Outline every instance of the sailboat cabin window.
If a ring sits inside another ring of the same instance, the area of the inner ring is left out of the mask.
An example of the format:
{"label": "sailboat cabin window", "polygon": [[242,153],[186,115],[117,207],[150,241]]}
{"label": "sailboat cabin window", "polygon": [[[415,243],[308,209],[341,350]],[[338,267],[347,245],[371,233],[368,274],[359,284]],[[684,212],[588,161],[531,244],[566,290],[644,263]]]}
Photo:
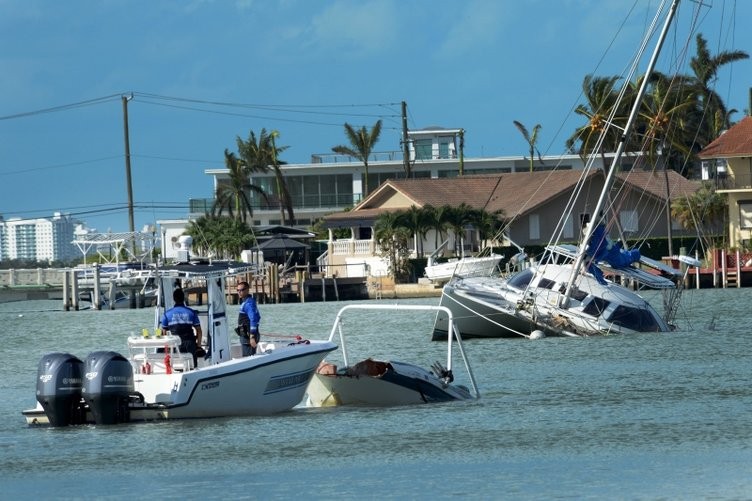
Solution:
{"label": "sailboat cabin window", "polygon": [[739,209],[739,213],[740,227],[743,229],[752,229],[752,200],[738,201]]}
{"label": "sailboat cabin window", "polygon": [[531,269],[527,269],[511,277],[507,283],[510,286],[522,290],[526,289],[533,277],[533,273]]}

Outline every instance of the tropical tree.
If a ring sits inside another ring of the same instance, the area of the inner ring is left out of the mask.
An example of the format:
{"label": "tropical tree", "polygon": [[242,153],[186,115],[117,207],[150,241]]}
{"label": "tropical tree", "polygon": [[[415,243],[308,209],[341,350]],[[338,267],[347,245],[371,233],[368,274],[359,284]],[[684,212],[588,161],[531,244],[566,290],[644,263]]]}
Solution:
{"label": "tropical tree", "polygon": [[381,256],[386,258],[388,263],[388,273],[396,280],[404,278],[409,275],[409,260],[410,250],[409,246],[410,232],[403,225],[403,215],[398,211],[382,213],[376,220],[374,236]]}
{"label": "tropical tree", "polygon": [[717,137],[720,133],[731,125],[729,112],[720,96],[714,89],[714,84],[720,69],[727,64],[749,58],[749,54],[743,51],[723,51],[714,56],[709,52],[707,41],[699,32],[696,36],[696,55],[690,59],[690,66],[694,75],[694,89],[698,98],[698,105],[697,112],[701,117],[705,117],[698,140],[699,148],[703,148]]}
{"label": "tropical tree", "polygon": [[481,209],[471,212],[471,223],[477,232],[482,249],[486,246],[487,242],[498,234],[503,224],[501,219],[504,213],[501,209],[493,212],[489,212],[483,209]]}
{"label": "tropical tree", "polygon": [[[578,128],[566,142],[567,149],[575,152],[583,157],[593,153],[599,153],[603,154],[607,151],[614,151],[622,132],[615,125],[624,124],[626,120],[626,113],[622,108],[616,109],[618,101],[618,93],[615,89],[616,84],[621,78],[617,76],[607,77],[596,77],[592,75],[586,75],[583,81],[582,89],[587,105],[579,104],[573,112],[586,118],[586,124]],[[603,143],[598,147],[598,139],[604,131],[607,134]]]}
{"label": "tropical tree", "polygon": [[718,193],[710,182],[704,182],[700,188],[692,195],[684,198],[679,198],[673,201],[671,207],[671,216],[685,228],[697,230],[700,235],[714,234],[720,230],[724,234],[723,238],[725,241],[725,232],[727,227],[728,205],[726,195]]}
{"label": "tropical tree", "polygon": [[[691,146],[695,138],[693,128],[687,123],[691,116],[691,112],[696,103],[696,95],[691,91],[691,87],[677,83],[678,78],[671,79],[661,73],[655,72],[643,100],[639,111],[637,128],[640,133],[633,142],[632,149],[646,153],[651,165],[656,165],[659,153],[664,162],[664,168],[670,167],[681,173],[692,153]],[[639,79],[635,87],[643,83]]]}
{"label": "tropical tree", "polygon": [[459,206],[450,207],[447,218],[447,223],[452,230],[455,236],[454,247],[454,251],[456,255],[464,255],[464,232],[465,226],[473,221],[473,214],[475,209],[463,202]]}
{"label": "tropical tree", "polygon": [[430,209],[428,210],[413,205],[405,211],[400,212],[398,222],[411,233],[414,243],[417,257],[423,257],[424,253],[423,248],[423,241],[427,233],[432,227]]}
{"label": "tropical tree", "polygon": [[439,238],[442,242],[445,238],[446,232],[449,226],[449,217],[451,209],[449,205],[444,205],[439,207],[435,207],[429,204],[424,206],[423,209],[426,212],[429,226],[434,232],[435,239],[434,248],[439,248]]}
{"label": "tropical tree", "polygon": [[382,127],[382,121],[378,120],[371,129],[370,132],[364,126],[357,130],[347,123],[344,124],[345,133],[350,143],[350,146],[340,145],[331,148],[334,153],[352,156],[363,162],[365,171],[364,188],[363,192],[365,197],[369,194],[368,183],[368,160],[376,143],[378,142]]}
{"label": "tropical tree", "polygon": [[246,224],[237,219],[221,216],[208,215],[189,222],[183,234],[193,236],[193,247],[199,255],[209,255],[224,259],[238,259],[242,250],[248,249],[254,245],[255,239],[252,232]]}
{"label": "tropical tree", "polygon": [[263,127],[257,139],[254,131],[250,131],[248,139],[245,141],[238,137],[236,139],[239,155],[243,165],[247,170],[249,175],[253,173],[267,173],[271,171],[275,174],[275,187],[277,199],[279,205],[282,224],[294,223],[294,211],[292,199],[283,173],[280,166],[287,164],[278,157],[289,147],[285,146],[277,146],[276,141],[280,134],[275,130],[269,132]]}
{"label": "tropical tree", "polygon": [[531,133],[529,133],[526,127],[521,122],[514,120],[513,122],[523,136],[529,147],[529,154],[530,172],[533,172],[534,160],[534,155],[537,151],[540,163],[543,163],[541,155],[536,146],[538,138],[538,134],[541,128],[541,124],[536,124],[533,128]]}
{"label": "tropical tree", "polygon": [[266,196],[262,189],[257,186],[251,184],[246,170],[243,165],[234,154],[225,149],[225,165],[229,172],[229,183],[219,183],[216,189],[214,202],[211,210],[211,215],[220,216],[226,210],[231,218],[234,218],[245,223],[249,217],[253,216],[253,210],[249,195],[251,191],[257,192],[264,197]]}

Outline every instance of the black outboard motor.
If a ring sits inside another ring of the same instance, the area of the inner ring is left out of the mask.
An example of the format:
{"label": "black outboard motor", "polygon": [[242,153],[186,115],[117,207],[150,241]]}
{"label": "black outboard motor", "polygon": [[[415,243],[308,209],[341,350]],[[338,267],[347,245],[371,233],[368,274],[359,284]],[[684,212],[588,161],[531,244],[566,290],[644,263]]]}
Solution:
{"label": "black outboard motor", "polygon": [[39,363],[38,370],[36,394],[37,401],[41,404],[49,421],[52,426],[63,426],[83,424],[85,420],[85,411],[82,400],[83,361],[68,353],[51,353],[43,356]]}
{"label": "black outboard motor", "polygon": [[97,351],[89,354],[84,365],[84,379],[82,391],[83,399],[88,405],[96,424],[113,424],[124,423],[130,421],[129,397],[134,391],[133,370],[129,361],[118,353],[110,351]]}

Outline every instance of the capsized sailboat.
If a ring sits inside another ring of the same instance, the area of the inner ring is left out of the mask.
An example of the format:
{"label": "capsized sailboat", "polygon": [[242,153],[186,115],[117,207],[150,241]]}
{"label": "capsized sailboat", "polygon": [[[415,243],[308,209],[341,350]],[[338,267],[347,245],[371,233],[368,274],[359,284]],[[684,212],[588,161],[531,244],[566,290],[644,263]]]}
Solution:
{"label": "capsized sailboat", "polygon": [[[253,267],[244,263],[218,262],[212,264],[186,263],[160,268],[157,275],[165,305],[156,311],[154,330],[144,328],[142,335],[127,337],[127,354],[104,350],[90,353],[83,361],[71,353],[51,353],[43,356],[38,367],[36,395],[37,407],[23,411],[27,423],[63,426],[88,423],[109,424],[170,419],[201,418],[247,415],[266,415],[290,410],[303,400],[306,388],[319,364],[337,345],[327,340],[311,340],[293,336],[266,337],[258,346],[256,355],[242,358],[239,345],[231,344],[225,298],[227,277],[248,273]],[[202,325],[205,357],[199,357],[197,367],[191,354],[179,352],[180,338],[172,335],[162,335],[158,328],[161,311],[171,306],[172,292],[177,285],[187,290],[200,290],[208,299],[206,306],[196,308]]]}
{"label": "capsized sailboat", "polygon": [[[539,262],[507,277],[455,277],[443,289],[440,304],[452,311],[457,326],[463,338],[480,337],[501,337],[586,336],[621,333],[668,332],[674,328],[672,323],[682,291],[683,273],[643,256],[637,251],[624,248],[610,241],[606,229],[615,218],[611,193],[619,163],[638,114],[644,94],[679,3],[675,0],[668,9],[659,38],[636,96],[611,164],[608,170],[596,205],[592,212],[596,217],[585,226],[579,246],[561,245],[553,238]],[[660,315],[647,300],[624,284],[664,291],[664,316]],[[433,334],[433,340],[445,339],[447,334],[447,317],[440,312],[436,317]],[[562,220],[571,219],[576,200],[573,196]],[[623,99],[631,79],[627,78],[621,95]],[[583,178],[594,167],[591,161],[583,173]],[[685,263],[697,265],[691,258],[681,257]],[[662,4],[655,21],[660,18],[664,9]],[[613,125],[613,115],[606,122]]]}

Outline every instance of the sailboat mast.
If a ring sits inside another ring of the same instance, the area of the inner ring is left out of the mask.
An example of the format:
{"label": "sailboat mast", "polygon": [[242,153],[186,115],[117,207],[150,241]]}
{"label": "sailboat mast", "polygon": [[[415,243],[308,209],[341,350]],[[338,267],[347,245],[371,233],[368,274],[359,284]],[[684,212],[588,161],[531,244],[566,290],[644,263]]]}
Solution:
{"label": "sailboat mast", "polygon": [[575,281],[581,270],[586,254],[586,250],[595,227],[596,218],[602,211],[614,181],[615,174],[621,158],[626,147],[626,143],[637,117],[651,76],[654,70],[663,45],[679,4],[681,0],[673,0],[657,42],[637,94],[622,135],[604,182],[604,186],[593,212],[593,217],[590,224],[586,226],[584,234],[576,258],[575,265],[560,306],[566,307]]}

